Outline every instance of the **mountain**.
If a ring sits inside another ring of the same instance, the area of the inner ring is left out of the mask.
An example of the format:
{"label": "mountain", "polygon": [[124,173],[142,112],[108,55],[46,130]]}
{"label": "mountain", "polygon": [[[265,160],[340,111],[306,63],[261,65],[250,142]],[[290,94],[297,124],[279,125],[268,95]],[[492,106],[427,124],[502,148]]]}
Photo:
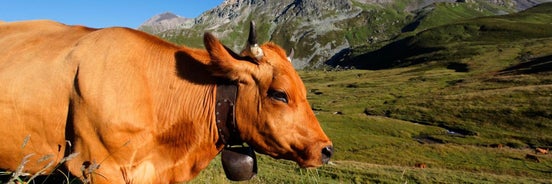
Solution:
{"label": "mountain", "polygon": [[194,19],[189,18],[181,17],[170,12],[166,12],[158,15],[156,15],[140,25],[138,29],[154,34],[156,34],[169,30],[180,29],[184,29],[191,28],[193,25]]}
{"label": "mountain", "polygon": [[[482,61],[470,61],[470,59],[485,55],[493,55],[500,56],[501,63],[495,63],[489,65],[502,65],[506,63],[514,65],[507,68],[495,68],[494,71],[501,70],[517,73],[521,71],[533,73],[552,70],[551,66],[552,48],[546,47],[552,43],[552,3],[544,3],[520,12],[506,15],[481,17],[459,21],[449,24],[432,27],[393,42],[377,50],[359,55],[341,64],[345,66],[352,66],[365,69],[382,69],[400,67],[429,62],[446,63],[452,62],[456,64],[461,63],[466,67],[480,65]],[[487,63],[494,62],[498,57],[486,59]]]}
{"label": "mountain", "polygon": [[257,22],[259,42],[271,41],[281,45],[287,50],[295,49],[293,61],[295,68],[320,68],[340,65],[357,56],[380,49],[386,45],[430,28],[472,18],[513,13],[549,0],[400,0],[283,0],[279,1],[257,0],[227,0],[218,6],[205,12],[194,20],[193,25],[186,27],[168,28],[164,31],[152,31],[141,27],[141,29],[178,44],[182,44],[194,47],[202,47],[202,36],[204,32],[211,32],[220,37],[223,42],[235,51],[240,51],[244,45],[249,21],[253,20]]}

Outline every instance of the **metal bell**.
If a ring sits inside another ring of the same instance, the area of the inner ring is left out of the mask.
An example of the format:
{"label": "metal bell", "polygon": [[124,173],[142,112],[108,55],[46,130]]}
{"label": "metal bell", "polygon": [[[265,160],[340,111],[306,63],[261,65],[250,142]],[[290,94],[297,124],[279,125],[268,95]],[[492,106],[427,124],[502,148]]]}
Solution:
{"label": "metal bell", "polygon": [[254,177],[257,173],[257,165],[256,156],[254,150],[250,147],[228,147],[224,149],[223,148],[221,158],[222,163],[226,176],[229,180],[236,181],[242,181],[249,180]]}

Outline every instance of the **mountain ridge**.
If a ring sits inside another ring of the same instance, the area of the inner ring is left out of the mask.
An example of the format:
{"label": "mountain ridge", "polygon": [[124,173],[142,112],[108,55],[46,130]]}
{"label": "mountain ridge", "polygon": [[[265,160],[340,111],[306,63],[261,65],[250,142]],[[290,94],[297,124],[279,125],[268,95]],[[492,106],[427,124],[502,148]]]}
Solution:
{"label": "mountain ridge", "polygon": [[[454,21],[482,16],[488,16],[512,13],[549,0],[516,0],[512,1],[504,0],[475,1],[469,0],[400,0],[396,1],[386,0],[341,0],[337,1],[325,0],[318,1],[298,0],[268,1],[264,0],[226,0],[218,6],[205,12],[194,19],[190,26],[173,28],[158,32],[153,32],[143,29],[142,30],[155,34],[174,43],[196,47],[203,47],[201,38],[204,32],[212,32],[233,50],[238,51],[244,47],[248,22],[254,19],[257,23],[260,42],[271,41],[281,45],[287,50],[295,49],[294,66],[299,69],[308,68],[321,68],[341,62],[350,57],[376,50],[397,39],[405,32],[415,33],[427,28]],[[432,12],[447,12],[444,10],[455,10],[457,14],[451,14],[429,21],[425,21],[427,17],[419,16],[424,13],[428,14]],[[412,26],[414,21],[420,21],[419,26],[413,27],[409,30],[403,29],[408,25]],[[430,7],[438,4],[437,8]]]}
{"label": "mountain ridge", "polygon": [[165,12],[154,16],[147,20],[138,27],[138,29],[154,34],[157,34],[166,31],[174,29],[181,29],[192,28],[194,19],[190,18],[187,18],[179,16],[171,12]]}

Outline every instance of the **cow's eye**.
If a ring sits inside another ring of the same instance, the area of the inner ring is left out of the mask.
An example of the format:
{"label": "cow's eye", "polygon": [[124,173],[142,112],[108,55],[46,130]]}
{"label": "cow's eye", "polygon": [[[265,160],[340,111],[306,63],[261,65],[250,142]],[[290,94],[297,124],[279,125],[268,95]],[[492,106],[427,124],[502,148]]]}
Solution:
{"label": "cow's eye", "polygon": [[288,98],[285,92],[281,91],[277,91],[277,90],[270,89],[268,92],[268,96],[273,99],[276,100],[286,103],[288,103]]}

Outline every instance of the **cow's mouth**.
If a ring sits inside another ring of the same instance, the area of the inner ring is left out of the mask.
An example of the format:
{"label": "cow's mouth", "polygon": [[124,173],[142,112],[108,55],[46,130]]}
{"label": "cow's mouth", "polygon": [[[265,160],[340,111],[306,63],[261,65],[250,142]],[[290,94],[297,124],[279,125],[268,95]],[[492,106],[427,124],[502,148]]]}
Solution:
{"label": "cow's mouth", "polygon": [[295,150],[283,153],[279,153],[273,150],[257,149],[253,144],[249,144],[255,151],[261,154],[267,155],[275,159],[283,159],[293,161],[297,163],[300,168],[314,168],[319,167],[325,164],[328,164],[334,152],[334,148],[331,143],[324,145],[326,146],[320,145],[316,146],[316,144],[310,148],[304,149]]}
{"label": "cow's mouth", "polygon": [[329,163],[331,157],[332,157],[334,150],[333,146],[330,145],[323,148],[322,149],[320,152],[321,156],[317,159],[312,160],[308,160],[304,162],[297,162],[301,168],[313,168],[323,166],[321,165]]}

